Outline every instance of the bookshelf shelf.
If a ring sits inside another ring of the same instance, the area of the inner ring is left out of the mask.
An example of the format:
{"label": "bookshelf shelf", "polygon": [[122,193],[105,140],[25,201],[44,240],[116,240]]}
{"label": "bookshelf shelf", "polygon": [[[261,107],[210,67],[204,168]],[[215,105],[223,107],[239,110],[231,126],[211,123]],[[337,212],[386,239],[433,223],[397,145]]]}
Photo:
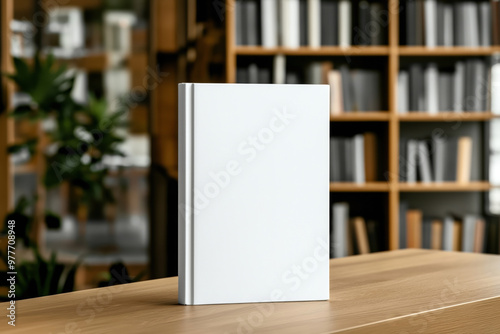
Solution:
{"label": "bookshelf shelf", "polygon": [[389,47],[385,46],[354,46],[350,47],[326,46],[315,48],[310,47],[288,48],[281,47],[271,48],[266,48],[259,46],[236,46],[233,52],[237,55],[262,56],[271,56],[281,54],[291,56],[377,56],[375,55],[381,56],[388,55],[390,51]]}
{"label": "bookshelf shelf", "polygon": [[336,182],[334,183],[330,183],[330,192],[388,192],[390,188],[389,183],[385,182],[370,182],[358,184],[359,183],[341,182]]}
{"label": "bookshelf shelf", "polygon": [[430,114],[423,112],[410,112],[406,114],[398,114],[398,119],[403,122],[435,122],[458,121],[487,121],[492,119],[496,116],[491,113],[487,112],[468,112],[464,113],[444,112],[440,112],[437,114]]}
{"label": "bookshelf shelf", "polygon": [[431,48],[423,46],[398,46],[398,53],[402,56],[424,56],[428,57],[441,56],[486,56],[500,51],[500,47],[497,46],[493,47],[439,47]]}
{"label": "bookshelf shelf", "polygon": [[457,192],[480,191],[487,191],[491,189],[490,183],[485,181],[473,181],[466,183],[447,182],[439,183],[411,183],[413,184],[405,183],[399,183],[399,190],[402,192]]}
{"label": "bookshelf shelf", "polygon": [[38,169],[37,170],[37,166],[34,162],[30,162],[25,164],[19,165],[15,165],[13,168],[14,174],[18,175],[19,174],[27,174],[36,173]]}
{"label": "bookshelf shelf", "polygon": [[332,115],[330,118],[331,121],[342,122],[346,122],[357,121],[361,122],[368,121],[388,121],[390,118],[390,113],[386,111],[374,111],[372,112],[348,112],[338,115]]}

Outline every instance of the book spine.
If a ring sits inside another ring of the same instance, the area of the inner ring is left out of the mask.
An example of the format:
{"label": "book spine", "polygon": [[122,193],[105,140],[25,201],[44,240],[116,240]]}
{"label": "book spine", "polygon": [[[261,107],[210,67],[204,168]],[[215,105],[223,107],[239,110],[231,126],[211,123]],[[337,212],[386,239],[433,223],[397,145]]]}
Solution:
{"label": "book spine", "polygon": [[409,103],[409,76],[408,71],[404,70],[403,70],[399,72],[398,77],[398,90],[397,94],[398,104],[398,111],[401,115],[402,114],[408,113]]}
{"label": "book spine", "polygon": [[408,145],[407,154],[407,172],[406,174],[408,183],[414,183],[416,182],[417,170],[417,154],[418,154],[417,150],[418,142],[415,140],[409,140],[407,144]]}
{"label": "book spine", "polygon": [[454,45],[454,39],[453,26],[454,28],[453,6],[450,4],[444,3],[443,6],[443,30],[444,39],[443,44],[444,46],[448,46],[450,47]]}
{"label": "book spine", "polygon": [[418,163],[419,165],[422,178],[422,182],[427,183],[428,183],[432,182],[432,178],[430,160],[429,152],[426,141],[419,141],[418,146],[418,156],[419,154]]}
{"label": "book spine", "polygon": [[428,47],[435,47],[437,44],[437,5],[436,0],[424,0],[424,5],[425,27],[425,45]]}
{"label": "book spine", "polygon": [[500,115],[500,63],[495,63],[491,68],[491,92],[490,96],[491,112],[496,115]]}
{"label": "book spine", "polygon": [[472,138],[468,137],[461,137],[458,142],[458,147],[457,170],[457,182],[461,183],[465,183],[470,181],[471,174],[471,170],[472,142]]}
{"label": "book spine", "polygon": [[339,9],[338,14],[339,20],[339,46],[344,47],[349,47],[351,44],[352,15],[352,3],[348,0],[339,0]]}
{"label": "book spine", "polygon": [[438,88],[439,90],[438,83],[438,71],[436,63],[429,63],[426,69],[425,74],[425,89],[426,89],[425,93],[427,106],[426,107],[428,113],[432,114],[436,114],[438,111],[438,94],[439,96]]}
{"label": "book spine", "polygon": [[273,82],[276,84],[283,84],[285,83],[286,73],[286,59],[284,55],[277,55],[274,57],[273,70]]}
{"label": "book spine", "polygon": [[363,134],[358,134],[353,138],[354,144],[354,182],[360,184],[365,183],[365,172],[364,149],[364,138]]}
{"label": "book spine", "polygon": [[194,111],[193,106],[194,84],[180,84],[178,91],[178,127],[179,131],[178,154],[178,239],[178,296],[180,304],[190,305],[194,303],[193,286],[193,264],[194,260],[193,243],[194,205],[193,198],[193,123]]}
{"label": "book spine", "polygon": [[278,4],[277,0],[261,0],[261,10],[262,32],[262,46],[269,48],[278,47]]}
{"label": "book spine", "polygon": [[443,225],[443,240],[442,249],[446,251],[452,251],[453,249],[453,231],[454,221],[452,217],[447,216],[444,220]]}
{"label": "book spine", "polygon": [[491,7],[490,3],[485,1],[479,4],[479,12],[480,18],[479,22],[480,26],[480,35],[481,41],[480,46],[491,46],[491,30],[492,26],[491,15]]}
{"label": "book spine", "polygon": [[310,47],[319,47],[321,44],[321,38],[320,34],[321,30],[321,19],[320,4],[320,0],[308,0],[308,9],[307,7],[308,13],[308,43]]}

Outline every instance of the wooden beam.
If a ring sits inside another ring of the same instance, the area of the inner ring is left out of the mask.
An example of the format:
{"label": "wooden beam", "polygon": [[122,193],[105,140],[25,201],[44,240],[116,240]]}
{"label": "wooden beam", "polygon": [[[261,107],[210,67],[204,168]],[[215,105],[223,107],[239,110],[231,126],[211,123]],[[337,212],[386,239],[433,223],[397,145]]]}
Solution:
{"label": "wooden beam", "polygon": [[[7,153],[7,148],[9,144],[13,142],[13,120],[8,118],[8,109],[10,109],[10,102],[13,91],[13,85],[8,81],[6,77],[2,76],[1,80],[2,108],[0,112],[0,204],[0,228],[3,227],[5,215],[11,210],[13,203],[12,171],[9,157]],[[8,72],[12,72],[12,66],[10,54],[10,22],[13,16],[13,0],[2,0],[0,10],[0,28],[1,40],[0,48],[1,52],[0,59],[0,65],[2,73]]]}

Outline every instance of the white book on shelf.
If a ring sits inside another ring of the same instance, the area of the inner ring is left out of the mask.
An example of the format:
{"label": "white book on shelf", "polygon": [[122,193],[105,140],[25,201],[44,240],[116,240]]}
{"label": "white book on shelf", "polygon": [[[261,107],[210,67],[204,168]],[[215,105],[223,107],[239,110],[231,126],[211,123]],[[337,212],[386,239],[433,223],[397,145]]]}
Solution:
{"label": "white book on shelf", "polygon": [[454,220],[451,216],[447,216],[444,218],[443,225],[443,236],[442,249],[445,251],[453,251],[454,231]]}
{"label": "white book on shelf", "polygon": [[450,3],[443,3],[443,13],[444,19],[443,17],[444,37],[444,41],[443,45],[446,46],[450,47],[454,46],[454,24],[453,5]]}
{"label": "white book on shelf", "polygon": [[422,140],[418,142],[418,164],[422,181],[422,182],[426,183],[430,183],[433,180],[432,176],[429,150],[427,144],[427,142]]}
{"label": "white book on shelf", "polygon": [[409,107],[409,73],[405,70],[401,70],[398,75],[397,91],[398,107],[398,113],[403,114],[408,113]]}
{"label": "white book on shelf", "polygon": [[278,84],[285,84],[286,76],[286,57],[283,55],[279,54],[275,56],[274,55],[273,64],[273,83]]}
{"label": "white book on shelf", "polygon": [[273,48],[278,46],[278,0],[261,0],[261,24],[262,46],[268,48]]}
{"label": "white book on shelf", "polygon": [[480,30],[480,45],[486,47],[491,46],[491,41],[492,23],[491,16],[492,18],[491,7],[490,2],[483,1],[478,4],[479,8],[479,12],[480,20],[479,18]]}
{"label": "white book on shelf", "polygon": [[[179,84],[179,226],[179,303],[188,305],[279,301],[274,296],[277,289],[282,291],[280,301],[329,300],[329,197],[329,93],[327,85],[252,85],[230,84]],[[301,283],[300,289],[295,289],[293,267],[304,264],[315,267]],[[307,175],[307,182],[296,175]]]}
{"label": "white book on shelf", "polygon": [[500,115],[500,63],[495,63],[491,68],[491,89],[490,98],[491,112],[496,115]]}
{"label": "white book on shelf", "polygon": [[426,108],[428,113],[432,114],[436,114],[438,112],[439,98],[438,100],[439,88],[438,84],[439,78],[439,74],[438,69],[436,63],[429,63],[426,68],[424,73],[425,89],[426,102],[427,104]]}
{"label": "white book on shelf", "polygon": [[425,30],[425,45],[428,47],[435,47],[437,44],[437,0],[424,0],[424,14],[425,20],[424,18]]}
{"label": "white book on shelf", "polygon": [[464,31],[465,37],[465,46],[476,47],[480,45],[480,38],[479,33],[480,29],[479,26],[479,22],[478,3],[473,1],[463,1],[464,11],[464,21],[465,27]]}
{"label": "white book on shelf", "polygon": [[[321,43],[321,0],[308,0],[307,6],[308,13],[308,43],[310,47],[320,47]],[[305,27],[302,28],[305,29]]]}
{"label": "white book on shelf", "polygon": [[354,150],[353,154],[354,160],[354,182],[360,184],[365,183],[365,171],[364,148],[364,134],[359,134],[354,136],[353,140],[354,144]]}
{"label": "white book on shelf", "polygon": [[407,179],[406,181],[409,183],[415,183],[417,178],[417,173],[418,151],[418,141],[416,140],[410,139],[407,143],[407,156],[406,163],[407,171],[406,175]]}
{"label": "white book on shelf", "polygon": [[455,69],[453,75],[453,108],[454,112],[459,113],[464,111],[465,85],[465,63],[462,61],[457,61],[455,64]]}
{"label": "white book on shelf", "polygon": [[331,253],[334,258],[344,257],[348,255],[348,235],[349,213],[349,207],[348,203],[342,202],[334,203],[332,207],[332,225],[333,225],[331,229],[332,233],[331,240]]}
{"label": "white book on shelf", "polygon": [[347,47],[351,46],[352,18],[352,4],[350,0],[339,0],[338,4],[339,12],[338,10],[339,15],[338,19],[339,25],[339,47]]}
{"label": "white book on shelf", "polygon": [[289,48],[298,48],[300,45],[300,5],[299,0],[281,0],[281,26],[282,46]]}
{"label": "white book on shelf", "polygon": [[466,214],[463,218],[462,235],[462,245],[461,250],[464,252],[474,252],[475,231],[475,227],[478,217],[474,215],[470,214]]}

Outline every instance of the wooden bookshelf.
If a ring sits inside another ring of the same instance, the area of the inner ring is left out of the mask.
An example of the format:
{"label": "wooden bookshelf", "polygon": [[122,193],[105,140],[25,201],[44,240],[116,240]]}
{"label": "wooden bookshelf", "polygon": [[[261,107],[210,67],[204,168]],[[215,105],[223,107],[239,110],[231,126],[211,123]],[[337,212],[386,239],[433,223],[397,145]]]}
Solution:
{"label": "wooden bookshelf", "polygon": [[400,192],[456,192],[479,191],[487,191],[491,189],[491,185],[487,182],[483,181],[472,181],[465,183],[450,182],[434,183],[399,183],[398,187]]}
{"label": "wooden bookshelf", "polygon": [[[235,10],[226,10],[225,19],[227,36],[226,41],[226,81],[233,84],[236,79],[236,67],[238,57],[256,56],[273,56],[277,55],[311,57],[339,56],[350,57],[361,56],[366,57],[385,56],[387,60],[387,111],[359,112],[348,112],[330,117],[332,136],[336,133],[336,124],[342,128],[351,127],[355,133],[359,122],[365,123],[382,124],[376,128],[384,128],[386,122],[387,140],[382,142],[388,146],[384,149],[387,153],[387,170],[388,180],[382,180],[363,184],[347,183],[330,183],[330,193],[357,192],[384,192],[388,194],[388,205],[385,209],[388,213],[388,232],[389,250],[399,249],[399,205],[401,193],[416,192],[479,192],[488,191],[491,187],[487,181],[477,181],[465,183],[436,183],[424,184],[420,183],[410,184],[399,182],[399,143],[401,125],[408,122],[440,122],[444,124],[448,122],[486,122],[499,116],[486,112],[469,112],[463,113],[443,112],[433,115],[421,112],[412,112],[405,114],[398,114],[396,90],[398,73],[401,59],[405,57],[424,57],[425,62],[433,58],[454,56],[455,57],[489,56],[500,51],[500,46],[484,47],[438,47],[430,48],[423,46],[404,46],[399,44],[399,10],[388,10],[388,46],[353,46],[344,48],[335,46],[313,48],[309,47],[287,48],[282,47],[266,48],[259,46],[240,46],[235,44]],[[388,0],[388,8],[399,8],[399,0]],[[227,8],[234,8],[234,0],[226,0]],[[344,122],[356,122],[350,124]]]}
{"label": "wooden bookshelf", "polygon": [[334,182],[336,183],[330,182],[330,192],[387,192],[390,188],[390,184],[387,182],[370,182],[362,183],[338,182]]}
{"label": "wooden bookshelf", "polygon": [[440,112],[436,114],[431,114],[423,112],[410,112],[405,114],[398,114],[398,117],[401,122],[436,122],[459,121],[488,121],[492,119],[496,116],[489,112],[463,112],[459,113],[449,112]]}
{"label": "wooden bookshelf", "polygon": [[371,112],[346,112],[342,114],[330,116],[330,121],[340,122],[344,121],[345,122],[353,122],[359,121],[357,122],[376,121],[388,121],[390,117],[390,113],[386,111],[375,111]]}

